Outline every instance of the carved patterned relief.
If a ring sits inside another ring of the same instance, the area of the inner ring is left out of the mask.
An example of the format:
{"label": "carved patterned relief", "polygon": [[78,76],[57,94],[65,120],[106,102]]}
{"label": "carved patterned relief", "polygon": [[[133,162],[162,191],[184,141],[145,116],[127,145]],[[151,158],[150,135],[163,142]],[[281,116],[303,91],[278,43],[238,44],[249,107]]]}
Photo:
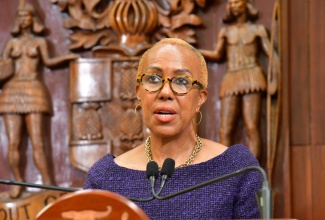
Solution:
{"label": "carved patterned relief", "polygon": [[71,42],[70,49],[76,49],[81,48],[86,49],[90,49],[96,46],[110,46],[114,40],[119,42],[112,45],[124,51],[128,54],[137,55],[129,48],[135,48],[139,51],[153,40],[157,40],[167,37],[178,37],[183,39],[190,43],[196,43],[194,27],[202,23],[201,18],[193,13],[196,6],[201,7],[205,7],[205,0],[76,0],[72,1],[66,0],[49,0],[53,3],[57,3],[62,11],[67,13],[69,17],[64,21],[64,27],[72,30],[70,37]]}
{"label": "carved patterned relief", "polygon": [[79,115],[74,117],[73,126],[73,139],[86,140],[92,140],[101,139],[103,138],[102,129],[102,124],[100,116],[97,110],[100,106],[100,104],[96,102],[84,102],[78,106],[79,108]]}
{"label": "carved patterned relief", "polygon": [[121,122],[120,129],[121,134],[120,138],[121,142],[122,143],[121,148],[125,151],[129,150],[137,146],[136,141],[139,140],[143,140],[144,136],[142,132],[142,128],[143,124],[141,120],[134,115],[134,109],[129,109],[126,109],[121,118]]}
{"label": "carved patterned relief", "polygon": [[135,117],[134,109],[137,101],[136,95],[134,91],[135,89],[136,83],[135,79],[138,65],[138,61],[125,61],[117,62],[119,61],[113,63],[113,70],[114,74],[118,74],[121,78],[118,86],[119,90],[119,96],[123,110],[121,114],[120,125],[119,127],[120,133],[121,148],[125,151],[129,150],[137,146],[137,141],[142,140],[144,136],[142,132],[143,123],[139,118]]}
{"label": "carved patterned relief", "polygon": [[[121,81],[119,87],[120,94],[120,98],[123,102],[124,100],[124,105],[126,105],[131,102],[133,102],[137,99],[135,94],[134,91],[136,84],[136,83],[135,79],[138,65],[137,61],[133,62],[127,61],[123,61],[125,62],[115,62],[113,66],[113,70],[115,74],[121,74]],[[126,109],[129,106],[125,106]]]}

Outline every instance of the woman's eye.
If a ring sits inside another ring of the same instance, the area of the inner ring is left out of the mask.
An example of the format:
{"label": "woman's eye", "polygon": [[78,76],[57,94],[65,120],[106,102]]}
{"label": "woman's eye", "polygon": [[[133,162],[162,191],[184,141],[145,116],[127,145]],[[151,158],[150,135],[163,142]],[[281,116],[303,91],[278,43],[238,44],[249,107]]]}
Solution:
{"label": "woman's eye", "polygon": [[161,78],[159,76],[153,75],[148,77],[148,82],[151,83],[160,83],[161,82]]}
{"label": "woman's eye", "polygon": [[178,85],[185,85],[185,86],[189,84],[190,82],[189,83],[188,79],[184,78],[179,77],[181,78],[176,78],[174,79],[174,83]]}

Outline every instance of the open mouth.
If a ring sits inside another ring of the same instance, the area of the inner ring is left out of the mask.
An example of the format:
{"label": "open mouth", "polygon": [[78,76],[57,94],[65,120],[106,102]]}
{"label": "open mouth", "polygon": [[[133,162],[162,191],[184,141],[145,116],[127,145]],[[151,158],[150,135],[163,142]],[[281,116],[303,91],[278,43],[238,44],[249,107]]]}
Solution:
{"label": "open mouth", "polygon": [[159,108],[155,109],[155,113],[154,111],[155,114],[164,115],[171,115],[176,114],[175,110],[171,108],[167,107],[157,107]]}
{"label": "open mouth", "polygon": [[172,115],[176,113],[163,111],[159,111],[154,113],[162,116],[165,115]]}
{"label": "open mouth", "polygon": [[172,121],[175,117],[176,116],[176,112],[173,109],[169,108],[168,109],[164,108],[158,108],[154,113],[157,119],[162,122],[168,122]]}

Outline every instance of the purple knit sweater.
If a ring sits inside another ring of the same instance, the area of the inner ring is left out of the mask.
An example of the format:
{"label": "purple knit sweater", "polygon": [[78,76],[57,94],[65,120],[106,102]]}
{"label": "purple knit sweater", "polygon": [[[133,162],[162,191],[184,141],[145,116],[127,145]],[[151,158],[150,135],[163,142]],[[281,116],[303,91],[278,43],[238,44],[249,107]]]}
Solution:
{"label": "purple knit sweater", "polygon": [[[250,171],[230,178],[172,198],[164,200],[154,200],[147,202],[134,202],[144,210],[151,219],[161,219],[165,220],[170,219],[174,220],[179,219],[198,219],[202,220],[209,219],[232,219],[259,218],[258,207],[255,197],[255,193],[261,188],[262,182],[261,174],[257,171]],[[174,174],[166,183],[161,195],[162,196],[174,193],[186,188],[238,170],[250,166],[257,166],[260,164],[244,145],[233,145],[222,154],[205,162],[200,163],[181,168],[176,168]],[[84,187],[86,189],[97,189],[108,190],[127,197],[145,198],[152,197],[150,183],[146,177],[146,172],[142,171],[134,170],[119,166],[115,163],[112,155],[108,154],[92,166],[87,175]],[[160,176],[156,184],[158,190],[160,183]]]}

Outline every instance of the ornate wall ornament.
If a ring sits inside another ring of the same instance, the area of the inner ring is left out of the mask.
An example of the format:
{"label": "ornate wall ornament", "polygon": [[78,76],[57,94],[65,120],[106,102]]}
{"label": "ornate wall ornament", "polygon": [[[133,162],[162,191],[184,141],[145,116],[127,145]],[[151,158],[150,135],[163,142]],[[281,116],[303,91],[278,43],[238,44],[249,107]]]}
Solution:
{"label": "ornate wall ornament", "polygon": [[97,46],[101,49],[114,49],[118,51],[122,51],[125,55],[136,55],[145,49],[154,41],[167,37],[176,37],[181,38],[190,43],[196,43],[194,27],[200,25],[202,22],[201,18],[193,13],[195,7],[204,7],[206,0],[108,0],[77,0],[73,1],[65,0],[49,0],[60,7],[61,11],[69,15],[64,22],[64,27],[72,30],[70,37],[71,42],[70,49],[90,49]]}

